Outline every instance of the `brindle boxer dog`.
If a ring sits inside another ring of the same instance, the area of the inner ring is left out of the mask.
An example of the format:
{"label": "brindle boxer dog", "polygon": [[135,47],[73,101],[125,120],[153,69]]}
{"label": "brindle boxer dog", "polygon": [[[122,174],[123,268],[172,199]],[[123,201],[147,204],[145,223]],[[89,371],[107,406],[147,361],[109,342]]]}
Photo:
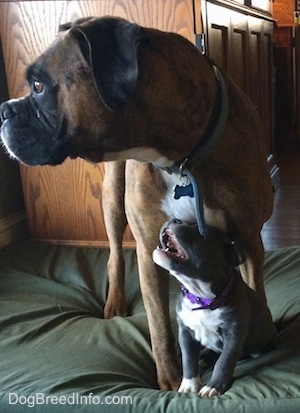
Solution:
{"label": "brindle boxer dog", "polygon": [[[187,221],[195,221],[195,189],[202,195],[205,222],[222,230],[239,243],[246,259],[243,269],[243,276],[248,285],[264,296],[263,277],[264,251],[259,231],[272,212],[272,189],[266,159],[267,151],[258,116],[249,100],[225,74],[221,74],[191,43],[178,35],[141,27],[118,18],[105,17],[84,19],[64,26],[55,41],[27,70],[27,79],[31,88],[30,94],[21,99],[8,101],[1,106],[2,127],[1,137],[10,155],[27,165],[48,164],[54,165],[62,163],[67,156],[72,158],[81,157],[93,162],[118,161],[107,165],[104,186],[105,211],[108,236],[116,239],[112,244],[112,255],[109,263],[111,287],[105,312],[107,317],[126,311],[122,281],[121,238],[127,219],[137,243],[137,252],[141,289],[148,318],[154,358],[156,362],[159,386],[163,389],[177,389],[181,377],[169,320],[167,277],[163,277],[152,261],[152,252],[157,244],[161,224],[174,216]],[[209,144],[215,125],[219,125],[218,142]],[[185,192],[192,178],[196,181],[194,188]],[[173,188],[177,186],[181,193],[174,198]]]}

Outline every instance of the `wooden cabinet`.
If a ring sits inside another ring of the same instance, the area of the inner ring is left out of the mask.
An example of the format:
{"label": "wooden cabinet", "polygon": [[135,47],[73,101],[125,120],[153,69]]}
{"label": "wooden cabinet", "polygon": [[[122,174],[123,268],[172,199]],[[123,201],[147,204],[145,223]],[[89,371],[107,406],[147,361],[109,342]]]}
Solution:
{"label": "wooden cabinet", "polygon": [[274,92],[273,45],[272,41],[273,27],[274,23],[272,19],[268,17],[256,16],[252,9],[242,9],[224,8],[224,2],[214,1],[207,1],[203,7],[204,23],[204,27],[207,39],[207,51],[209,56],[226,71],[239,86],[243,89],[253,102],[259,113],[263,123],[265,135],[267,142],[270,154],[274,152],[273,102],[274,98]]}
{"label": "wooden cabinet", "polygon": [[260,11],[266,12],[271,15],[272,13],[273,0],[227,0],[227,1],[248,7],[250,7],[256,9]]}
{"label": "wooden cabinet", "polygon": [[[194,43],[195,31],[199,34],[202,30],[201,8],[208,41],[208,52],[252,98],[262,117],[269,142],[270,152],[272,147],[272,70],[271,47],[272,24],[266,13],[256,17],[254,9],[248,14],[250,2],[246,1],[156,0],[145,2],[138,0],[71,0],[59,1],[0,1],[0,30],[9,94],[12,98],[24,95],[28,90],[23,77],[26,66],[38,56],[54,40],[59,24],[84,16],[116,15],[146,26],[179,33]],[[102,190],[103,168],[101,164],[90,164],[80,159],[72,160],[68,159],[62,165],[54,167],[46,166],[29,168],[22,166],[21,170],[26,212],[30,235],[34,239],[41,239],[59,243],[107,246],[107,240],[102,216],[101,197]],[[124,238],[124,244],[128,246],[135,245],[128,229]],[[269,1],[251,2],[254,4],[267,5]]]}

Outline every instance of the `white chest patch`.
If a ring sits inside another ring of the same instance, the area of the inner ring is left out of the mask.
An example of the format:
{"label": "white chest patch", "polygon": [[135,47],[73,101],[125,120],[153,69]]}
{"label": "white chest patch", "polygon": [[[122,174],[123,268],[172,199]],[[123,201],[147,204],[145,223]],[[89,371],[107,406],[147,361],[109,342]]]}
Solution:
{"label": "white chest patch", "polygon": [[163,176],[167,187],[167,191],[166,196],[162,202],[162,210],[171,218],[177,218],[189,222],[195,222],[195,198],[188,196],[184,196],[179,199],[174,199],[174,187],[177,185],[182,186],[182,183],[180,179],[180,175],[176,174],[172,174],[164,173]]}
{"label": "white chest patch", "polygon": [[192,311],[193,308],[199,307],[199,305],[191,303],[187,298],[183,298],[179,312],[178,310],[178,315],[184,324],[194,332],[195,338],[198,341],[204,346],[216,352],[221,352],[223,347],[223,339],[220,333],[222,307],[214,310],[198,310]]}

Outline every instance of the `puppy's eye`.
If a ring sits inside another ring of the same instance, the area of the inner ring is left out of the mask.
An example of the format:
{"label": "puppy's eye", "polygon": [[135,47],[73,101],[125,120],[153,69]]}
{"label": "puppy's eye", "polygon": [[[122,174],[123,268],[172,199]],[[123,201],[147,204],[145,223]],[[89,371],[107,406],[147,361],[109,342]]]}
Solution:
{"label": "puppy's eye", "polygon": [[36,80],[33,83],[33,88],[34,92],[38,94],[42,93],[44,89],[44,85],[43,83]]}

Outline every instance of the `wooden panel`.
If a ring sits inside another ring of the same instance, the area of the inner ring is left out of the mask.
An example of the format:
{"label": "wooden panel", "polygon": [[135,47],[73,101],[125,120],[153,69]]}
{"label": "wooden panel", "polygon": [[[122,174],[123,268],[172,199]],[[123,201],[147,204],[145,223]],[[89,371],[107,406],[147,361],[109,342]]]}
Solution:
{"label": "wooden panel", "polygon": [[207,3],[206,14],[207,40],[208,38],[207,47],[209,57],[215,61],[217,65],[221,67],[227,72],[229,68],[229,63],[228,59],[229,53],[229,41],[230,19],[230,11],[219,6],[215,5],[211,3]]}
{"label": "wooden panel", "polygon": [[229,73],[238,85],[247,93],[249,92],[249,61],[248,54],[249,56],[248,37],[248,23],[241,13],[231,12],[231,21],[232,31],[230,53],[230,62]]}
{"label": "wooden panel", "polygon": [[261,87],[262,80],[261,65],[261,40],[262,36],[261,29],[261,21],[255,18],[251,18],[250,22],[249,41],[250,49],[249,47],[250,53],[251,68],[250,75],[250,86],[249,95],[260,115],[262,110]]}
{"label": "wooden panel", "polygon": [[261,114],[265,131],[265,135],[268,140],[268,147],[272,149],[272,153],[275,150],[274,145],[274,73],[273,50],[273,23],[265,21],[263,23],[263,32],[261,52],[262,76],[262,82],[261,86],[262,90],[262,110]]}
{"label": "wooden panel", "polygon": [[262,120],[267,141],[268,146],[273,152],[273,129],[274,95],[273,90],[274,86],[273,81],[273,47],[272,43],[273,23],[256,18],[250,17],[248,20],[250,36],[250,59],[251,63],[250,78],[250,86],[249,95],[254,103]]}
{"label": "wooden panel", "polygon": [[[46,1],[0,2],[0,34],[2,41],[9,93],[11,97],[20,97],[29,91],[22,77],[26,66],[40,54],[54,39],[59,24],[84,16],[94,16],[111,15],[122,17],[148,27],[154,27],[167,31],[177,32],[190,40],[194,40],[193,2],[189,0],[154,0],[142,3],[138,0],[91,0],[87,1]],[[79,159],[65,161],[63,165],[53,167],[49,166],[32,168],[22,167],[22,174],[24,195],[30,234],[31,238],[45,239],[62,243],[102,245],[107,245],[107,241],[103,222],[101,204],[101,193],[103,173],[103,165],[93,165]],[[128,229],[124,238],[125,245],[133,245],[132,237]]]}
{"label": "wooden panel", "polygon": [[155,0],[145,3],[143,7],[139,7],[139,0],[124,1],[120,0],[90,0],[88,1],[50,1],[6,2],[0,3],[0,34],[2,42],[10,96],[21,96],[28,91],[22,79],[25,69],[29,63],[33,60],[54,40],[59,24],[85,16],[93,16],[112,15],[125,18],[145,26],[159,28],[163,30],[177,32],[192,41],[194,36],[193,31],[193,12],[192,1]]}
{"label": "wooden panel", "polygon": [[203,32],[202,10],[202,5],[201,0],[193,0],[194,14],[194,30],[195,34],[202,34]]}
{"label": "wooden panel", "polygon": [[270,153],[274,150],[273,137],[273,56],[272,44],[273,22],[261,17],[253,17],[253,13],[250,15],[247,10],[233,9],[232,3],[230,9],[225,8],[211,1],[206,2],[205,28],[208,39],[208,55],[219,64],[246,93],[252,101],[262,119],[265,130],[266,140]]}
{"label": "wooden panel", "polygon": [[277,20],[277,24],[280,26],[293,25],[294,23],[295,0],[277,0],[274,2],[273,9],[273,18]]}
{"label": "wooden panel", "polygon": [[88,164],[83,161],[76,161],[66,160],[63,166],[55,167],[46,166],[40,167],[23,168],[23,183],[24,193],[27,205],[27,211],[33,238],[60,240],[58,239],[80,240],[89,240],[93,241],[106,238],[103,226],[101,210],[101,183],[103,176],[103,166]]}
{"label": "wooden panel", "polygon": [[[249,39],[248,16],[242,13],[224,9],[223,7],[207,2],[207,26],[208,48],[208,55],[227,72],[238,85],[250,96],[250,60],[252,57],[249,50]],[[252,71],[252,62],[251,69]]]}

